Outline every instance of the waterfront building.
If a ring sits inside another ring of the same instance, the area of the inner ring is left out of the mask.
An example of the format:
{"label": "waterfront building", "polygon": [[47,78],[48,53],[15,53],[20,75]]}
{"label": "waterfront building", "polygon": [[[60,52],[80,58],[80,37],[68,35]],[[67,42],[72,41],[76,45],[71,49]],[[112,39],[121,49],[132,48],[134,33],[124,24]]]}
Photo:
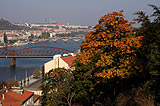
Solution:
{"label": "waterfront building", "polygon": [[61,56],[62,55],[57,55],[53,56],[53,60],[50,61],[44,64],[44,73],[47,73],[51,70],[57,68],[63,68],[67,69],[74,70],[74,67],[72,67],[74,64],[74,60],[78,59],[77,58],[76,54],[77,55],[78,54],[72,53],[68,54],[64,54]]}

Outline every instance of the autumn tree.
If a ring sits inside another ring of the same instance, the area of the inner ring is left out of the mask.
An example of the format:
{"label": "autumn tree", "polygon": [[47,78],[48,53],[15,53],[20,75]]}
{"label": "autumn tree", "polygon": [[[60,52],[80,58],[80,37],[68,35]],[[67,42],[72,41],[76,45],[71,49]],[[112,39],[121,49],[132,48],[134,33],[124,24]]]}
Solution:
{"label": "autumn tree", "polygon": [[[118,88],[119,82],[117,79],[121,80],[122,79],[128,78],[133,75],[140,71],[140,64],[138,64],[136,51],[142,47],[141,41],[143,37],[141,36],[136,37],[132,25],[135,22],[131,22],[129,23],[125,18],[122,13],[124,11],[119,11],[121,12],[114,12],[110,14],[108,14],[100,18],[99,23],[94,28],[94,30],[87,34],[84,41],[82,43],[81,47],[81,51],[78,62],[77,62],[76,66],[76,70],[74,71],[75,81],[74,83],[77,90],[78,95],[83,98],[87,97],[86,101],[82,103],[81,104],[85,103],[87,101],[90,104],[86,104],[84,105],[97,104],[101,104],[98,102],[103,101],[103,98],[108,99],[106,98],[111,98],[106,96],[112,93],[111,95],[116,95],[116,89],[120,89],[122,88]],[[105,103],[100,103],[103,104]]]}
{"label": "autumn tree", "polygon": [[40,77],[41,74],[39,69],[35,69],[33,73],[33,76],[36,77]]}
{"label": "autumn tree", "polygon": [[17,80],[13,79],[8,79],[6,83],[7,83],[7,87],[19,87],[19,84]]}
{"label": "autumn tree", "polygon": [[[82,42],[80,58],[80,62],[85,65],[87,65],[93,62],[95,67],[90,69],[85,74],[90,76],[91,74],[96,77],[109,78],[107,79],[114,77],[114,76],[118,76],[122,78],[125,78],[134,73],[135,68],[136,64],[136,50],[141,47],[141,43],[140,41],[142,38],[142,36],[135,37],[134,35],[135,35],[133,31],[132,30],[132,26],[130,25],[135,24],[132,22],[128,23],[128,21],[124,19],[124,16],[122,15],[122,11],[120,12],[113,12],[112,14],[108,14],[103,17],[99,20],[99,24],[94,27],[95,30],[87,34],[84,41]],[[93,71],[96,69],[96,72]]]}

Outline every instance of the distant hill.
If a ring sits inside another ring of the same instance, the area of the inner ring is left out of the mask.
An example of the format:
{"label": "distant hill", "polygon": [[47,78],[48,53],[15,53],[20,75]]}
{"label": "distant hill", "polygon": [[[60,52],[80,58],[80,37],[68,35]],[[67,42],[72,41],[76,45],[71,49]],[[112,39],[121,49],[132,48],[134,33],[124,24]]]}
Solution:
{"label": "distant hill", "polygon": [[1,18],[0,19],[0,30],[21,30],[26,29],[27,30],[31,28],[28,27],[24,27],[18,26],[13,24],[8,21]]}

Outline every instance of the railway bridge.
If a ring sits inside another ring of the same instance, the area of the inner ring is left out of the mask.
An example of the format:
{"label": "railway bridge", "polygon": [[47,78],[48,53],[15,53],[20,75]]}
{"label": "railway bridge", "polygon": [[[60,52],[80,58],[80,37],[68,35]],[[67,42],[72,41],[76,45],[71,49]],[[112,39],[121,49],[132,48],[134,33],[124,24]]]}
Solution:
{"label": "railway bridge", "polygon": [[43,46],[39,46],[37,47],[33,47],[25,48],[17,50],[10,50],[2,48],[0,48],[0,58],[10,58],[10,65],[11,67],[15,67],[16,63],[16,58],[53,58],[54,55],[59,54],[69,53],[74,52],[66,49],[54,47]]}

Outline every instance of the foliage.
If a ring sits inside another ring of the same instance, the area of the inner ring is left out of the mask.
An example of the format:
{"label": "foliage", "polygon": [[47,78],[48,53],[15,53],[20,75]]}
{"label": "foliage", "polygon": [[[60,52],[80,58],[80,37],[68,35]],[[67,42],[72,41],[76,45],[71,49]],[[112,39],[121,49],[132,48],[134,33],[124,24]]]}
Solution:
{"label": "foliage", "polygon": [[137,35],[144,35],[143,46],[144,44],[144,49],[145,50],[141,51],[140,59],[141,58],[143,65],[143,70],[147,73],[145,73],[147,81],[146,86],[148,86],[152,91],[152,93],[156,93],[155,94],[158,102],[160,99],[160,84],[159,86],[160,81],[159,76],[160,78],[160,70],[159,72],[160,66],[160,61],[159,63],[160,57],[160,22],[160,7],[156,7],[155,5],[148,5],[153,8],[153,14],[149,16],[150,15],[146,15],[146,13],[142,11],[140,11],[134,14],[138,15],[138,18],[134,20],[141,24],[141,27],[137,29],[136,30]]}
{"label": "foliage", "polygon": [[133,27],[130,25],[135,24],[132,22],[128,23],[128,21],[124,19],[124,17],[122,13],[124,11],[119,11],[121,12],[115,12],[106,15],[99,20],[99,24],[98,24],[94,27],[94,31],[92,31],[86,35],[85,39],[82,43],[81,48],[81,53],[79,57],[79,61],[78,59],[75,66],[74,77],[74,81],[73,85],[75,89],[77,94],[76,97],[76,102],[80,104],[90,106],[94,104],[95,105],[111,105],[111,104],[117,95],[121,92],[127,89],[127,90],[137,85],[138,86],[139,81],[137,81],[136,74],[137,74],[142,71],[140,70],[141,64],[137,64],[138,62],[137,55],[137,51],[142,48],[141,40],[144,38],[141,36],[136,37],[134,32],[133,31]]}
{"label": "foliage", "polygon": [[8,39],[6,33],[4,33],[4,43],[8,43]]}
{"label": "foliage", "polygon": [[36,77],[40,77],[41,74],[39,69],[35,69],[33,73],[33,76]]}
{"label": "foliage", "polygon": [[129,92],[122,93],[117,97],[116,102],[116,106],[155,106],[154,103],[154,96],[149,92],[148,88],[134,88]]}
{"label": "foliage", "polygon": [[108,78],[109,79],[113,77],[118,76],[122,78],[126,78],[127,77],[134,72],[136,64],[136,50],[140,48],[141,46],[140,40],[142,39],[142,36],[135,37],[131,25],[135,23],[132,22],[128,23],[128,21],[124,19],[124,16],[122,15],[122,11],[120,12],[113,12],[112,14],[108,14],[103,17],[99,20],[99,24],[94,27],[94,31],[92,31],[86,35],[85,40],[82,44],[81,49],[80,60],[81,64],[86,65],[93,65],[92,68],[85,73],[88,77],[92,75],[96,77]]}
{"label": "foliage", "polygon": [[73,78],[73,77],[70,71],[62,68],[58,68],[53,70],[52,70],[43,77],[45,77],[42,82],[43,96],[41,97],[42,103],[42,105],[45,104],[45,106],[52,106],[67,105],[71,106],[72,104],[72,100],[75,94],[72,90],[71,82]]}
{"label": "foliage", "polygon": [[35,38],[35,37],[33,33],[30,34],[32,35],[28,37],[30,42],[31,41]]}
{"label": "foliage", "polygon": [[42,38],[49,38],[50,37],[50,33],[48,32],[42,32]]}
{"label": "foliage", "polygon": [[16,40],[8,40],[8,43],[13,44],[18,41]]}
{"label": "foliage", "polygon": [[7,86],[7,83],[5,81],[1,81],[0,84],[0,89],[5,88],[3,87]]}
{"label": "foliage", "polygon": [[6,84],[7,82],[7,87],[18,87],[19,85],[18,81],[14,79],[11,79],[7,80]]}

